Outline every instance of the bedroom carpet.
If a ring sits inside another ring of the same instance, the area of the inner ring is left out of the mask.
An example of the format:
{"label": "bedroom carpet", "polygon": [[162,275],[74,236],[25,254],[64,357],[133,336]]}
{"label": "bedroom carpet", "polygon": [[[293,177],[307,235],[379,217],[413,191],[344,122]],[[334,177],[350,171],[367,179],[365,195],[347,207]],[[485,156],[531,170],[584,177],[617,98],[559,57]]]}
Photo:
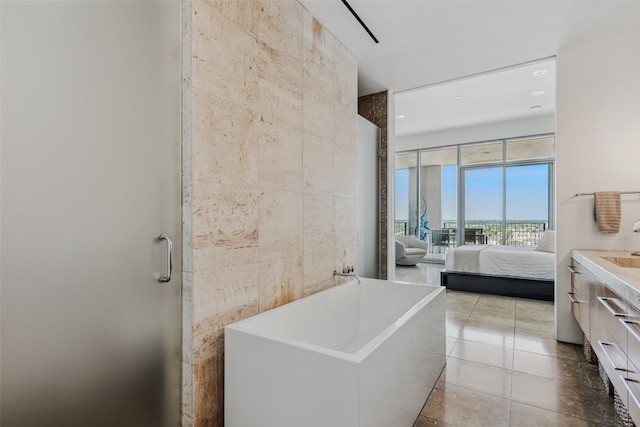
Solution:
{"label": "bedroom carpet", "polygon": [[[613,400],[605,391],[595,366],[585,361],[581,346],[557,342],[553,337],[554,319],[553,303],[546,302],[452,291],[447,291],[447,365],[414,427],[439,426],[471,427],[584,426],[623,426],[613,407]],[[438,285],[441,265],[420,263],[417,267],[396,267],[396,281]]]}

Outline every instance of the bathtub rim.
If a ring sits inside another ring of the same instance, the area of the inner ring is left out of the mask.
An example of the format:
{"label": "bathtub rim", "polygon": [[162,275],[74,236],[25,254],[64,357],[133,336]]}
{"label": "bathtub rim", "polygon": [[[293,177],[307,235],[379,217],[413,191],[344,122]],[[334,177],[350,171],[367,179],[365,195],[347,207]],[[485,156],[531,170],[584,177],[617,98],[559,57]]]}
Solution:
{"label": "bathtub rim", "polygon": [[[362,278],[362,284],[358,284],[355,279],[286,304],[281,306],[238,321],[225,326],[225,332],[232,331],[251,335],[290,346],[355,363],[361,362],[414,316],[418,312],[441,293],[446,292],[446,288],[439,286],[408,283],[377,279]],[[282,310],[305,302],[312,298],[325,294],[336,292],[348,286],[366,286],[367,280],[390,283],[400,286],[416,286],[434,288],[430,292],[420,299],[398,318],[386,327],[355,352],[344,352],[294,339],[287,338],[276,333],[259,330],[246,325],[272,313],[276,310]]]}

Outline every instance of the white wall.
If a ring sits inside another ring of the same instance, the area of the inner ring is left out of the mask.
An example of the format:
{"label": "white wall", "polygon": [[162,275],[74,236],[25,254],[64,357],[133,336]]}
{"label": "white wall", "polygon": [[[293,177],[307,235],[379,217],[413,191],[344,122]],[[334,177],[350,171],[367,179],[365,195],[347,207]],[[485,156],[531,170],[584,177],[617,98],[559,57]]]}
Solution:
{"label": "white wall", "polygon": [[555,119],[554,115],[548,115],[527,119],[522,119],[464,127],[452,129],[406,136],[396,137],[396,152],[401,151],[442,146],[474,142],[486,141],[494,139],[535,135],[547,133],[553,133],[555,130]]}
{"label": "white wall", "polygon": [[593,196],[574,197],[576,193],[605,190],[640,191],[640,55],[638,49],[640,45],[640,30],[594,42],[570,46],[560,49],[557,56],[557,150],[556,159],[557,235],[556,336],[559,341],[581,342],[581,334],[570,312],[570,305],[566,294],[570,288],[570,276],[567,269],[570,259],[570,252],[573,248],[640,250],[640,233],[631,233],[632,222],[640,218],[640,195],[622,196],[622,220],[620,233],[608,236],[598,232],[593,219]]}
{"label": "white wall", "polygon": [[379,247],[379,180],[374,178],[379,176],[378,166],[379,160],[378,154],[380,147],[380,128],[358,114],[358,191],[357,219],[358,227],[358,261],[357,270],[360,277],[379,278]]}

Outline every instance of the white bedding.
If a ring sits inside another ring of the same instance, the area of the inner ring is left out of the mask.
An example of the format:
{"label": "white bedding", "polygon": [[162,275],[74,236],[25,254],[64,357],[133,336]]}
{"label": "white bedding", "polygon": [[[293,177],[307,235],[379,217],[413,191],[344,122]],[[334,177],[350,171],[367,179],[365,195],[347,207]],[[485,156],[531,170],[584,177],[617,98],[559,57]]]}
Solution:
{"label": "white bedding", "polygon": [[525,247],[490,245],[464,245],[447,252],[445,264],[446,271],[484,274],[488,275],[520,277],[543,280],[554,280],[555,272],[555,253],[535,251],[533,247]]}

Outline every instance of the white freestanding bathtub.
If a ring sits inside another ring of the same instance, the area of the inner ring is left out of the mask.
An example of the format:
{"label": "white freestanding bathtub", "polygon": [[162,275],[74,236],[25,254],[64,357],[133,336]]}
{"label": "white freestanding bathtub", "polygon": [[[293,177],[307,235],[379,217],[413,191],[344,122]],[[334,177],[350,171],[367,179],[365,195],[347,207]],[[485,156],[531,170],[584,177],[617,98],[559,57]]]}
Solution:
{"label": "white freestanding bathtub", "polygon": [[412,427],[445,364],[445,288],[438,286],[415,285],[363,278],[360,285],[353,281],[230,325],[225,328],[225,426],[230,427],[356,427]]}

